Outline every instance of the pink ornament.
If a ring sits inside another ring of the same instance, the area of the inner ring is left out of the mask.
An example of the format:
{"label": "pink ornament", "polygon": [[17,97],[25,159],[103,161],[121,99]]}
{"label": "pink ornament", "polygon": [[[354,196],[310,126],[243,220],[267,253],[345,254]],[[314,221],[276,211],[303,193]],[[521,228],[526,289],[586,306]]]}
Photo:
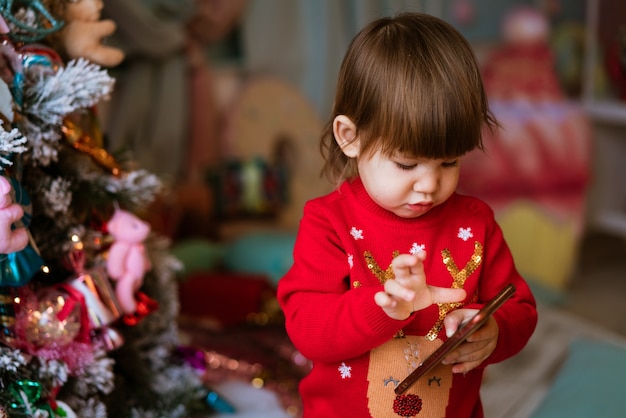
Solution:
{"label": "pink ornament", "polygon": [[144,274],[151,269],[151,263],[146,254],[143,242],[148,236],[151,229],[149,224],[141,220],[133,214],[118,208],[107,225],[109,232],[115,240],[109,251],[107,261],[107,271],[110,277],[116,281],[115,290],[119,305],[124,313],[131,314],[135,312],[137,306],[135,298],[135,294],[143,283]]}

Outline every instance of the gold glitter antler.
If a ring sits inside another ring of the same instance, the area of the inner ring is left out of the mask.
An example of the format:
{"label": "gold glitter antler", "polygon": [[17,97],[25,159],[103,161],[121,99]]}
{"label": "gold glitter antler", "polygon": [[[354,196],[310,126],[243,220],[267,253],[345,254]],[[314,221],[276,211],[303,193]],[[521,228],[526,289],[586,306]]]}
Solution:
{"label": "gold glitter antler", "polygon": [[[380,284],[384,284],[388,280],[396,278],[392,269],[391,262],[385,271],[383,271],[378,264],[369,250],[364,252],[364,257],[367,263],[367,266],[374,275],[379,280]],[[405,337],[404,333],[401,328],[394,337],[394,339],[401,338]],[[392,253],[392,260],[400,254],[398,250],[397,250]],[[360,283],[356,282],[355,281],[355,286],[357,283],[360,287]]]}
{"label": "gold glitter antler", "polygon": [[[452,289],[462,288],[468,276],[471,275],[482,262],[483,247],[479,242],[475,242],[474,248],[474,252],[470,259],[462,270],[459,270],[448,249],[441,250],[442,260],[453,279]],[[437,338],[438,334],[443,326],[443,322],[446,316],[449,312],[462,306],[462,303],[458,302],[454,303],[438,303],[438,320],[426,336],[428,340],[433,341]]]}
{"label": "gold glitter antler", "polygon": [[[383,271],[379,266],[370,251],[365,251],[364,256],[367,263],[368,268],[378,279],[381,284],[384,284],[387,280],[396,278],[392,270],[391,263],[389,265],[386,270]],[[392,254],[392,259],[399,255],[399,251],[395,250]]]}

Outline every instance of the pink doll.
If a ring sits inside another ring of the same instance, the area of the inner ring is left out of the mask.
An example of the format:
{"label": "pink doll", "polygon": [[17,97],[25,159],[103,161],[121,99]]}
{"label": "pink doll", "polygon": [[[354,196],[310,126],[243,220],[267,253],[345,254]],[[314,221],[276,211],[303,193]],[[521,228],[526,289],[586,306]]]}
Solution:
{"label": "pink doll", "polygon": [[28,234],[25,228],[13,228],[12,225],[21,219],[24,213],[20,204],[13,203],[11,195],[12,186],[9,180],[5,176],[0,176],[0,254],[7,254],[23,250],[29,242]]}
{"label": "pink doll", "polygon": [[151,269],[151,263],[146,254],[143,242],[148,236],[151,230],[150,225],[129,212],[117,208],[107,225],[109,232],[115,240],[109,251],[107,261],[107,271],[110,277],[117,281],[115,291],[120,307],[125,314],[131,314],[135,312],[137,305],[135,298],[135,294],[142,285],[144,274]]}

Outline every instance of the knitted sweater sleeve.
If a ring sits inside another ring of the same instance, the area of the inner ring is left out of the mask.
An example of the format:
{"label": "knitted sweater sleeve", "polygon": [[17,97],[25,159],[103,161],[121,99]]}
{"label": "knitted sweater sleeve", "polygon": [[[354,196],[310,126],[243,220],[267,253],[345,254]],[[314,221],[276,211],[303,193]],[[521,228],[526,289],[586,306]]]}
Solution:
{"label": "knitted sweater sleeve", "polygon": [[494,220],[488,228],[486,250],[484,256],[484,267],[479,287],[479,299],[483,301],[489,300],[509,283],[515,284],[516,290],[515,294],[500,308],[494,313],[499,329],[497,348],[482,366],[502,361],[517,354],[527,343],[534,331],[537,321],[536,303],[528,285],[515,268],[513,257],[504,239],[501,229]]}
{"label": "knitted sweater sleeve", "polygon": [[327,362],[343,360],[360,356],[390,339],[400,329],[410,321],[398,321],[390,318],[374,303],[374,293],[380,289],[369,287],[350,289],[348,257],[333,226],[333,215],[322,203],[313,201],[305,206],[294,249],[294,262],[291,268],[278,284],[278,300],[285,314],[286,328],[291,340],[301,353],[311,360]]}

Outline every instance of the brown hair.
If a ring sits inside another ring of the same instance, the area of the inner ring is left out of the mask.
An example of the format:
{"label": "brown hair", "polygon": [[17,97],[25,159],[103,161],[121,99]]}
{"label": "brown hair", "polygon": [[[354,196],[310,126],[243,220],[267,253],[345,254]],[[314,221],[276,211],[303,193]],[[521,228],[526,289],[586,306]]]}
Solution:
{"label": "brown hair", "polygon": [[451,158],[460,156],[476,148],[482,149],[482,128],[496,126],[497,122],[489,110],[478,64],[471,47],[465,38],[449,24],[435,17],[418,13],[403,13],[393,17],[382,18],[371,23],[359,32],[352,41],[341,65],[332,116],[323,131],[320,147],[326,161],[322,171],[335,185],[357,174],[355,161],[342,153],[333,135],[333,120],[338,115],[346,115],[357,126],[361,155],[380,149],[386,156],[397,152],[412,157]]}

